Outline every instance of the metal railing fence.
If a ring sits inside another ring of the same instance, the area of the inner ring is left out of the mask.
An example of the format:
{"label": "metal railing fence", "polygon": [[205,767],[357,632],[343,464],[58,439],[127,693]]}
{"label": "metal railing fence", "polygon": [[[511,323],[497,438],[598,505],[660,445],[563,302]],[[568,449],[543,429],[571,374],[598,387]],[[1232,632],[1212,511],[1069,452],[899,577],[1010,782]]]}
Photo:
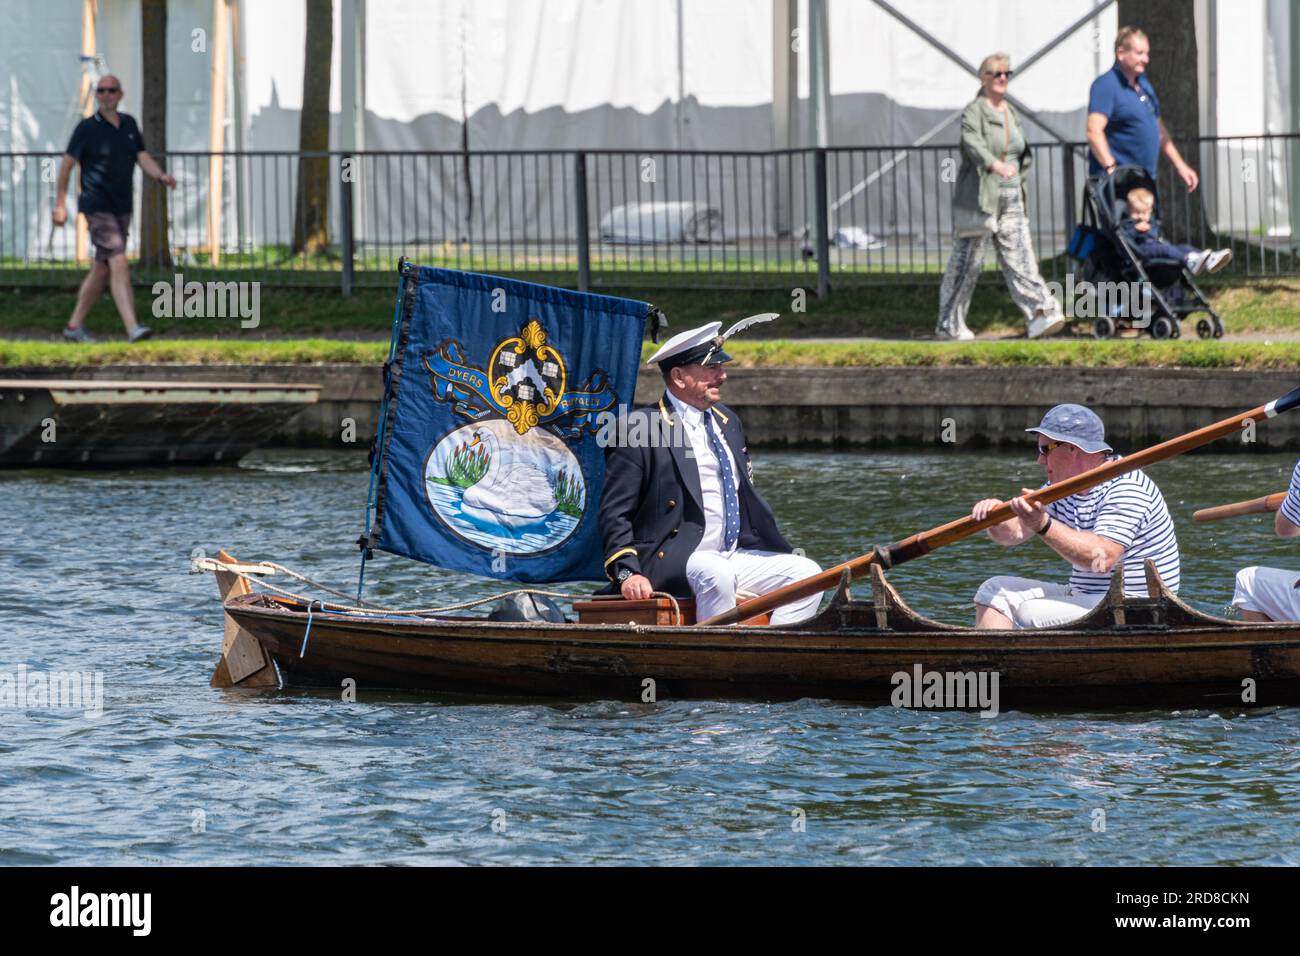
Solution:
{"label": "metal railing fence", "polygon": [[[142,229],[139,173],[129,251],[139,283],[184,275],[256,280],[271,286],[389,287],[398,257],[452,268],[519,275],[581,288],[671,285],[748,288],[808,286],[825,295],[834,286],[894,281],[938,283],[952,248],[951,198],[962,156],[956,145],[750,151],[594,150],[307,153],[272,151],[214,153],[174,151],[162,158],[179,185],[166,195],[165,252],[140,258]],[[1299,274],[1294,224],[1300,216],[1293,179],[1300,166],[1300,134],[1206,138],[1183,147],[1200,172],[1202,187],[1190,195],[1162,160],[1159,178],[1165,222],[1199,245],[1224,244],[1234,249],[1234,271],[1249,278]],[[74,285],[88,262],[72,224],[54,229],[51,218],[59,153],[0,153],[0,285]],[[1087,172],[1085,144],[1037,144],[1026,186],[1033,239],[1047,279],[1061,278]],[[312,217],[300,196],[315,196],[319,216]]]}

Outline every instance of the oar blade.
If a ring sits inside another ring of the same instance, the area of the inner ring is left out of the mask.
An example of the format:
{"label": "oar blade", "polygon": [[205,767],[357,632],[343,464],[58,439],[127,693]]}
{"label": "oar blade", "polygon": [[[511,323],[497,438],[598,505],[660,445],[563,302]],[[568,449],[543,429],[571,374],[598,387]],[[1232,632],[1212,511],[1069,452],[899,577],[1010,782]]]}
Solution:
{"label": "oar blade", "polygon": [[1297,386],[1285,395],[1269,403],[1266,407],[1266,414],[1270,418],[1277,414],[1287,411],[1300,405],[1300,386]]}

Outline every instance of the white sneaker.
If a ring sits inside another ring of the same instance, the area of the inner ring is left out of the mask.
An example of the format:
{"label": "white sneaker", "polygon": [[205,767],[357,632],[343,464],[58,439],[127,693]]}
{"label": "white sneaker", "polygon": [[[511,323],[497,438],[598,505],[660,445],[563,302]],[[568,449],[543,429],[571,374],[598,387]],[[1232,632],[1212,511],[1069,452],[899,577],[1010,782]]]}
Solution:
{"label": "white sneaker", "polygon": [[138,326],[128,335],[128,342],[133,343],[150,338],[152,334],[152,330],[144,326]]}
{"label": "white sneaker", "polygon": [[941,339],[945,339],[957,341],[969,341],[975,339],[975,334],[968,328],[963,327],[955,333],[951,333],[944,329],[936,329],[936,336]]}
{"label": "white sneaker", "polygon": [[1185,264],[1192,275],[1199,275],[1203,273],[1207,259],[1211,256],[1211,250],[1206,249],[1199,251],[1194,251],[1188,254],[1185,260]]}
{"label": "white sneaker", "polygon": [[1230,249],[1221,249],[1213,251],[1207,251],[1207,256],[1202,270],[1207,273],[1216,273],[1229,264],[1232,260],[1233,254]]}
{"label": "white sneaker", "polygon": [[97,340],[87,332],[84,327],[72,328],[65,327],[63,331],[63,337],[68,341],[83,344],[94,344]]}
{"label": "white sneaker", "polygon": [[1065,318],[1058,314],[1049,315],[1040,312],[1028,323],[1027,338],[1032,339],[1054,335],[1065,326]]}

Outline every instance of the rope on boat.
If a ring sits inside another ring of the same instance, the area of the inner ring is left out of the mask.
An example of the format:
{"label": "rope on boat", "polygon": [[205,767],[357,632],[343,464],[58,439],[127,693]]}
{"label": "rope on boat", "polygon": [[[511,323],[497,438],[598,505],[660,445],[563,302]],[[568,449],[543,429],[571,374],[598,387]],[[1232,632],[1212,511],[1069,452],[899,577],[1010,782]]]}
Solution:
{"label": "rope on boat", "polygon": [[[364,601],[361,605],[311,600],[305,596],[262,579],[243,569],[254,566],[247,563],[231,563],[205,557],[192,560],[192,572],[223,571],[234,574],[252,586],[308,603],[308,634],[311,623],[312,605],[317,605],[320,611],[358,613],[374,616],[378,613],[396,616],[426,616],[467,609],[519,594],[539,595],[570,600],[619,600],[621,596],[558,592],[534,588],[516,588],[473,600],[436,607],[409,609],[391,607]],[[285,574],[313,588],[348,599],[350,595],[315,581],[278,563],[265,561],[255,563],[257,567]],[[667,592],[653,591],[652,596],[665,598],[670,601],[677,621],[683,621],[678,600]],[[301,657],[306,648],[307,636],[305,632]]]}
{"label": "rope on boat", "polygon": [[306,627],[302,644],[300,650],[300,659],[304,658],[308,643],[312,620],[312,604],[317,602],[309,602],[308,606]]}

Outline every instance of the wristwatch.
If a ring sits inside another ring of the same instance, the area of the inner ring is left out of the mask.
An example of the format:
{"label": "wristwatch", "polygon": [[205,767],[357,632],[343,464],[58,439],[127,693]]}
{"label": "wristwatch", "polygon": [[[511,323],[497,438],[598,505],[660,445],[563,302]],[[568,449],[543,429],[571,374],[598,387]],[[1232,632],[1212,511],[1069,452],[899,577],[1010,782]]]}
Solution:
{"label": "wristwatch", "polygon": [[617,573],[616,578],[617,581],[620,585],[633,575],[633,571],[629,568],[624,567]]}

